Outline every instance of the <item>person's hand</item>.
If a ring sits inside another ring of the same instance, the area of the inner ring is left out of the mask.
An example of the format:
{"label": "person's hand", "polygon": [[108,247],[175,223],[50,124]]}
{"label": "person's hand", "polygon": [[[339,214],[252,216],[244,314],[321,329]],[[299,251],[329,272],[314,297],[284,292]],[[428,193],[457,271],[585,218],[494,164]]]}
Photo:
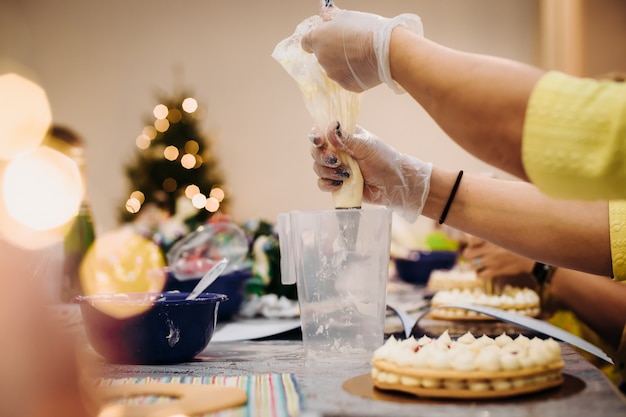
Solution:
{"label": "person's hand", "polygon": [[392,80],[389,63],[389,48],[391,33],[396,26],[401,25],[420,35],[423,33],[420,17],[410,14],[403,14],[391,19],[368,13],[343,10],[333,8],[324,15],[326,21],[310,32],[302,37],[301,46],[307,52],[315,54],[319,63],[324,69],[329,77],[334,80],[347,90],[355,92],[361,92],[376,86],[384,82],[398,93],[405,92]]}
{"label": "person's hand", "polygon": [[338,190],[350,175],[349,169],[340,162],[337,152],[342,152],[352,157],[358,164],[364,180],[363,202],[386,206],[410,222],[414,222],[421,213],[429,191],[432,164],[424,162],[414,157],[400,153],[360,126],[356,127],[352,136],[342,132],[338,123],[332,123],[326,134],[320,129],[314,126],[309,136],[313,145],[311,152],[314,162],[314,170],[319,177],[318,185],[321,190],[331,192]]}
{"label": "person's hand", "polygon": [[491,243],[476,237],[470,236],[467,239],[467,245],[461,254],[476,270],[478,277],[484,279],[492,279],[498,277],[511,277],[530,274],[534,265],[534,261]]}

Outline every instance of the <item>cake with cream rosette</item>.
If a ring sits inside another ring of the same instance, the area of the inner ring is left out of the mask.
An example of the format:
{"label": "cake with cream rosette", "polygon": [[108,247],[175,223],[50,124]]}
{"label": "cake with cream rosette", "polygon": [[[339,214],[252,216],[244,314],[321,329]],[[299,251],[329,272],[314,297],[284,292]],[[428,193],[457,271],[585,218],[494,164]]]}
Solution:
{"label": "cake with cream rosette", "polygon": [[449,270],[438,269],[431,272],[426,287],[429,290],[434,291],[458,289],[462,290],[467,289],[471,290],[484,288],[484,281],[479,279],[475,270],[457,266]]}
{"label": "cake with cream rosette", "polygon": [[372,361],[373,366],[371,376],[374,385],[377,389],[407,392],[418,396],[448,398],[492,398],[514,396],[543,390],[560,385],[564,382],[561,372],[563,365],[560,345],[552,339],[529,338],[521,334],[514,338],[504,333],[494,338],[484,335],[478,338],[469,332],[453,341],[447,331],[437,338],[424,337],[417,339],[411,337],[402,341],[391,337],[374,353]]}
{"label": "cake with cream rosette", "polygon": [[[436,291],[431,301],[431,307],[438,307],[455,304],[472,304],[502,309],[506,311],[520,314],[532,317],[537,317],[541,311],[541,302],[540,297],[537,292],[529,288],[505,286],[500,294],[487,294],[481,289],[457,289]],[[432,310],[429,314],[429,318],[448,320],[493,320],[493,318],[473,311],[457,308],[439,308]]]}

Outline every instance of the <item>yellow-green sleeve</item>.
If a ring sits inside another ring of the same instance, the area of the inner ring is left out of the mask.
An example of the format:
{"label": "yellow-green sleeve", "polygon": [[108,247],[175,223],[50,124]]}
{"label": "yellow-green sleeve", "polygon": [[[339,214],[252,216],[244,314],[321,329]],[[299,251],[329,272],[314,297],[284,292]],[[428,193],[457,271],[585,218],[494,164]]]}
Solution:
{"label": "yellow-green sleeve", "polygon": [[553,71],[549,72],[540,79],[532,93],[528,103],[524,125],[522,148],[522,159],[525,171],[531,181],[545,193],[555,197],[582,199],[626,199],[626,83],[580,78]]}
{"label": "yellow-green sleeve", "polygon": [[613,200],[609,202],[609,215],[610,235],[613,276],[615,280],[622,281],[626,280],[626,200]]}

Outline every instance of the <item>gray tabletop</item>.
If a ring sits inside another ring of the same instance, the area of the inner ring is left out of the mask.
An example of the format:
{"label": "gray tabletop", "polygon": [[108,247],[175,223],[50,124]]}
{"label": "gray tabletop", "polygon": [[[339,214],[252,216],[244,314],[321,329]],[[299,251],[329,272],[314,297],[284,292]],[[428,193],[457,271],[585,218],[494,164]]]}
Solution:
{"label": "gray tabletop", "polygon": [[[305,364],[301,340],[266,340],[261,341],[227,342],[211,343],[195,362],[166,366],[149,366],[102,364],[99,369],[102,376],[110,378],[127,377],[200,376],[220,375],[227,376],[267,373],[292,373],[296,375],[303,397],[302,416],[466,416],[489,417],[505,416],[509,417],[526,416],[626,416],[626,400],[604,376],[601,372],[568,345],[562,344],[565,382],[562,387],[541,393],[506,399],[473,401],[449,400],[429,400],[408,396],[391,396],[378,399],[365,382],[370,371],[370,365],[366,363],[357,365],[311,366]],[[346,382],[362,386],[362,390],[346,390]]]}

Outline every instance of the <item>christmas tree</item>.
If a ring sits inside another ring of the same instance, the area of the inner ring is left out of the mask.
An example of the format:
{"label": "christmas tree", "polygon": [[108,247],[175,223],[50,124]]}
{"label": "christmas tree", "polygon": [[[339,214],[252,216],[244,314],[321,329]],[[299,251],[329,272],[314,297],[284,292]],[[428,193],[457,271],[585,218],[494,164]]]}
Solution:
{"label": "christmas tree", "polygon": [[134,222],[143,234],[155,240],[165,251],[176,240],[186,233],[205,223],[216,213],[225,213],[228,200],[225,196],[222,176],[216,159],[210,149],[211,142],[209,138],[202,135],[200,125],[203,112],[197,101],[186,92],[169,97],[158,96],[158,102],[141,133],[136,139],[137,152],[134,161],[126,167],[125,171],[130,184],[130,191],[120,215],[120,221],[124,223]]}

